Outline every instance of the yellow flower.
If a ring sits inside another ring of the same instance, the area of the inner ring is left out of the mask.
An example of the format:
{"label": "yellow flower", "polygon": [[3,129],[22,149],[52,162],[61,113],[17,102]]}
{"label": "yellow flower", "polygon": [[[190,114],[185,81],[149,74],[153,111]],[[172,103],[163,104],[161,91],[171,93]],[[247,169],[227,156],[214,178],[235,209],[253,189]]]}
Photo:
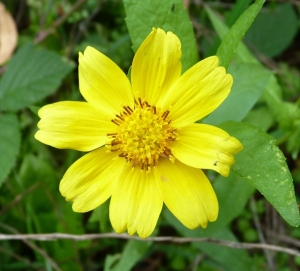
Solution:
{"label": "yellow flower", "polygon": [[73,211],[78,212],[86,212],[96,208],[110,198],[110,220],[115,231],[119,233],[126,231],[131,235],[137,232],[140,237],[146,238],[153,232],[164,203],[168,208],[186,227],[193,229],[200,226],[206,228],[208,221],[216,221],[218,213],[218,202],[211,184],[201,169],[212,169],[227,177],[234,160],[233,155],[243,148],[240,142],[219,128],[204,124],[194,123],[216,109],[229,94],[233,80],[223,67],[219,67],[219,59],[215,56],[204,59],[181,75],[181,45],[178,37],[171,32],[166,33],[162,30],[154,28],[138,49],[132,63],[131,82],[119,67],[107,57],[90,46],[83,53],[79,53],[79,79],[80,91],[87,102],[65,101],[47,105],[39,110],[40,121],[38,125],[39,129],[35,136],[39,141],[57,148],[67,148],[89,152],[77,161],[67,170],[60,184],[60,191],[67,201],[73,201]]}

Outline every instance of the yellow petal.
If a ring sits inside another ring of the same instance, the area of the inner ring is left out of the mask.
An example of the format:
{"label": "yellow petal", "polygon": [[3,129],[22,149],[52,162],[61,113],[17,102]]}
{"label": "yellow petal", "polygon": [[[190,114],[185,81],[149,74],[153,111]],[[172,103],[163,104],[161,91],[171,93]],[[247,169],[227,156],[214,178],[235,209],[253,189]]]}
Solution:
{"label": "yellow petal", "polygon": [[181,163],[182,162],[177,161],[173,164],[166,159],[161,159],[157,166],[158,171],[156,181],[164,202],[168,208],[180,222],[188,228],[193,229],[200,226],[204,228],[206,227],[208,221],[212,222],[216,220],[218,215],[218,202],[214,191],[209,181],[203,172],[199,169],[192,168]]}
{"label": "yellow petal", "polygon": [[224,176],[228,176],[230,171],[230,167],[234,162],[234,154],[242,150],[243,148],[242,144],[235,138],[230,136],[228,133],[221,129],[210,125],[202,124],[193,124],[186,126],[180,130],[177,140],[172,144],[172,152],[175,157],[182,162],[192,167],[206,169],[212,169]]}
{"label": "yellow petal", "polygon": [[153,172],[148,173],[137,168],[132,168],[132,164],[130,162],[123,172],[118,181],[112,195],[110,205],[110,218],[112,225],[116,232],[120,233],[125,231],[127,229],[129,234],[133,235],[136,231],[141,238],[147,238],[153,231],[155,227],[162,208],[163,203],[157,188]]}
{"label": "yellow petal", "polygon": [[59,188],[62,195],[69,201],[74,201],[73,206],[73,210],[76,212],[86,212],[94,209],[103,203],[111,196],[114,185],[122,171],[126,163],[125,159],[118,158],[115,153],[107,152],[107,148],[102,147],[85,155],[76,161],[67,171],[63,177]]}
{"label": "yellow petal", "polygon": [[172,86],[166,95],[162,103],[158,104],[165,109],[170,109],[169,117],[172,121],[172,125],[176,127],[181,127],[193,123],[209,114],[219,106],[229,94],[233,80],[231,75],[227,74],[223,67],[218,67],[219,61],[216,56],[212,56],[201,61],[185,72]]}
{"label": "yellow petal", "polygon": [[175,80],[180,77],[181,71],[181,45],[178,37],[171,32],[166,33],[161,29],[156,29],[154,27],[152,31],[140,46],[135,55],[132,66],[131,76],[133,92],[135,96],[146,100],[149,103],[155,106],[160,97],[163,97]]}
{"label": "yellow petal", "polygon": [[63,102],[59,102],[47,105],[41,108],[38,113],[41,118],[38,124],[39,131],[35,134],[35,138],[45,144],[58,148],[68,148],[83,151],[89,151],[99,147],[107,143],[107,133],[114,133],[117,127],[110,121],[115,117],[111,114],[86,102],[73,102],[65,101]]}
{"label": "yellow petal", "polygon": [[111,60],[103,54],[91,47],[87,47],[84,52],[79,54],[79,79],[80,91],[85,99],[90,103],[109,109],[115,114],[119,114],[123,110],[122,107],[126,105],[132,107],[134,101],[130,83],[123,71]]}

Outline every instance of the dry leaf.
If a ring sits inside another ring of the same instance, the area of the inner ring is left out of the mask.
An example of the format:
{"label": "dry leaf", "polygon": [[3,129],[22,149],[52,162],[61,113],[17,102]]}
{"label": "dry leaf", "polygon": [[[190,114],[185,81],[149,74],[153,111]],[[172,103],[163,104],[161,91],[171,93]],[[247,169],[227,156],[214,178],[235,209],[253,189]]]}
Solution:
{"label": "dry leaf", "polygon": [[15,22],[11,15],[7,11],[2,3],[0,3],[0,65],[1,65],[7,61],[11,56],[15,48],[16,48],[18,36],[17,29]]}

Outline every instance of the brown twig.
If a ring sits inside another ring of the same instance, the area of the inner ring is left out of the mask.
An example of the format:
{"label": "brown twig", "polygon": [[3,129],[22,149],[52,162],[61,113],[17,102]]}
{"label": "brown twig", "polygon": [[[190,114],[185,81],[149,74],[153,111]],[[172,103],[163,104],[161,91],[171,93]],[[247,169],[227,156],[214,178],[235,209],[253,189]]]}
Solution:
{"label": "brown twig", "polygon": [[254,249],[264,249],[281,252],[292,255],[296,256],[300,256],[300,252],[294,249],[277,246],[269,244],[253,243],[242,243],[230,241],[211,238],[186,238],[169,236],[157,237],[150,237],[146,239],[142,239],[137,236],[130,236],[126,234],[107,233],[97,234],[87,234],[79,235],[60,233],[50,233],[46,234],[0,234],[0,240],[27,240],[50,241],[54,241],[60,239],[66,239],[70,240],[81,241],[99,239],[107,238],[126,239],[130,239],[147,242],[153,241],[156,242],[167,242],[180,243],[201,242],[205,242],[217,244],[228,247],[238,249],[245,249],[249,250]]}
{"label": "brown twig", "polygon": [[278,232],[273,232],[269,231],[268,234],[269,235],[273,238],[277,240],[285,243],[291,245],[295,246],[300,248],[300,241],[296,239],[289,236],[284,235],[282,234],[278,234]]}

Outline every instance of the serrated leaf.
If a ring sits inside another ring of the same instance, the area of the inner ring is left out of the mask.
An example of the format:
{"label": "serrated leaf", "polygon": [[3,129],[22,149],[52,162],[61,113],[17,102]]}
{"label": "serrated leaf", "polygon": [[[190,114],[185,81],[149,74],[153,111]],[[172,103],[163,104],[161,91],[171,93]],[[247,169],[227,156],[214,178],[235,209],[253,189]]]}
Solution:
{"label": "serrated leaf", "polygon": [[259,14],[251,26],[245,37],[248,43],[251,44],[251,48],[255,48],[260,52],[269,57],[274,57],[280,54],[283,50],[287,48],[293,40],[297,32],[298,27],[297,18],[296,12],[295,12],[291,3],[282,3],[284,4],[277,3],[275,8],[266,8],[263,12]]}
{"label": "serrated leaf", "polygon": [[288,223],[293,226],[300,226],[300,217],[295,195],[293,180],[286,163],[285,158],[280,149],[276,146],[275,141],[272,137],[259,128],[246,123],[228,122],[219,126],[231,135],[234,136],[240,140],[244,146],[244,148],[239,154],[235,155],[236,161],[231,170],[244,179],[249,181],[252,185],[258,189],[261,193],[273,206]]}
{"label": "serrated leaf", "polygon": [[5,179],[6,178],[14,164],[20,147],[20,142],[21,138],[20,131],[19,122],[16,115],[10,114],[2,114],[0,117],[0,175],[0,187]]}
{"label": "serrated leaf", "polygon": [[165,1],[157,0],[147,0],[143,1],[137,0],[124,0],[124,4],[126,15],[126,23],[131,37],[133,50],[136,51],[142,42],[151,31],[153,27],[164,29],[166,31],[171,31],[178,36],[181,42],[182,50],[182,57],[183,71],[186,70],[197,62],[198,58],[192,24],[191,23],[188,14],[183,5],[182,0]]}
{"label": "serrated leaf", "polygon": [[[218,49],[216,54],[220,59],[221,65],[227,68],[230,62],[233,58],[240,43],[243,37],[253,22],[264,3],[266,0],[256,0],[256,2],[249,7],[238,19],[233,25],[228,32],[224,35],[226,31],[227,27],[223,24],[219,20],[208,6],[205,7],[208,13],[209,17],[213,24],[215,29],[221,37],[223,39]],[[222,35],[219,34],[222,30]],[[243,54],[240,56],[244,57]]]}
{"label": "serrated leaf", "polygon": [[9,63],[0,83],[0,109],[4,111],[16,111],[24,108],[44,98],[54,92],[57,88],[66,74],[75,66],[65,61],[57,54],[48,50],[42,49],[36,49],[33,45],[29,44],[21,48],[13,57]]}
{"label": "serrated leaf", "polygon": [[229,95],[223,103],[202,122],[216,125],[229,120],[236,121],[240,121],[245,118],[248,113],[252,108],[261,96],[269,80],[271,73],[267,70],[259,65],[255,64],[247,63],[237,63],[229,66],[228,73],[232,74],[234,79],[234,83],[231,91]]}

